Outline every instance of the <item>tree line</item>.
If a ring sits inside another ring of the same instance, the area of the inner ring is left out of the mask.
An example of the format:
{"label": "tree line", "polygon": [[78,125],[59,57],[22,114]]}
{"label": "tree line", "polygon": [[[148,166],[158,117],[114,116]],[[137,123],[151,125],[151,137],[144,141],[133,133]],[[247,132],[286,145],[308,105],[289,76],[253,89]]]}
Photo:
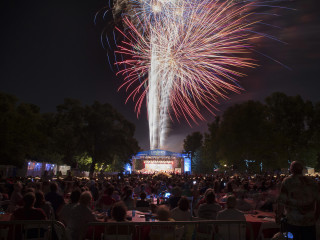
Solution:
{"label": "tree line", "polygon": [[184,143],[184,150],[191,153],[192,157],[193,169],[196,172],[211,172],[215,167],[224,168],[224,167],[241,170],[259,171],[272,170],[287,168],[292,161],[298,160],[302,162],[307,166],[319,169],[320,143],[320,102],[314,103],[302,99],[300,95],[294,96],[288,96],[284,93],[276,92],[266,98],[264,102],[250,100],[240,104],[236,104],[228,108],[221,116],[217,116],[213,122],[208,124],[208,131],[202,135],[200,132],[195,132],[185,138]]}
{"label": "tree line", "polygon": [[114,171],[120,171],[124,164],[129,161],[132,155],[140,150],[137,140],[134,138],[135,126],[121,115],[111,104],[96,101],[91,105],[83,105],[79,100],[73,99],[65,99],[63,104],[57,105],[56,112],[46,113],[41,113],[39,107],[33,104],[20,102],[15,96],[0,92],[0,165],[13,165],[19,167],[23,165],[26,159],[30,159],[38,161],[46,161],[59,164],[66,164],[84,170],[90,170],[91,175],[95,169],[100,169]]}

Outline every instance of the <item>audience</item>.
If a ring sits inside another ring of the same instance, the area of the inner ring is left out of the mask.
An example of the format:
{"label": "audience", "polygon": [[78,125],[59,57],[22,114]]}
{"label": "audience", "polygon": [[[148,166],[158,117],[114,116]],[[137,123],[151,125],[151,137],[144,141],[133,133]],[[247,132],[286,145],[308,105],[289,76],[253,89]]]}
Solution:
{"label": "audience", "polygon": [[53,208],[55,215],[56,219],[59,212],[63,206],[64,205],[64,201],[63,197],[59,194],[57,193],[58,189],[58,186],[56,182],[51,182],[50,187],[50,192],[45,195],[45,199],[50,202]]}
{"label": "audience", "polygon": [[[107,213],[111,217],[110,222],[121,222],[126,221],[126,211],[138,207],[151,209],[158,214],[159,221],[187,221],[191,220],[190,208],[199,210],[192,213],[201,218],[212,220],[245,220],[244,215],[240,211],[249,211],[253,209],[270,211],[274,205],[284,176],[269,174],[252,176],[248,175],[230,175],[226,173],[216,173],[210,176],[182,175],[142,175],[114,176],[92,180],[72,177],[72,181],[66,181],[62,178],[49,182],[36,179],[16,179],[12,181],[4,180],[5,182],[0,189],[0,196],[6,196],[11,199],[10,208],[2,208],[9,211],[23,205],[24,206],[14,212],[11,219],[57,219],[65,224],[72,239],[78,240],[84,233],[87,222],[98,221],[99,214],[93,211],[102,211],[106,205],[112,209]],[[193,196],[193,203],[189,202],[185,195]],[[218,230],[222,236],[225,232],[222,225]],[[71,192],[70,203],[64,205],[68,198]],[[97,201],[92,200],[92,191],[96,196]],[[146,201],[147,196],[153,199],[152,203]],[[142,198],[135,202],[133,196],[138,197]],[[156,205],[156,199],[159,199],[160,206]],[[32,206],[32,195],[36,199]],[[166,196],[171,192],[171,196],[168,200]],[[221,206],[226,206],[226,209],[221,211]],[[138,195],[134,196],[133,188]],[[47,192],[44,199],[43,192]],[[64,192],[64,196],[58,194]],[[119,202],[122,198],[123,202]]]}
{"label": "audience", "polygon": [[171,217],[176,221],[189,221],[192,219],[191,214],[189,208],[190,203],[187,197],[182,196],[179,201],[178,203],[178,207],[175,208],[171,210]]}
{"label": "audience", "polygon": [[112,208],[111,213],[111,217],[112,217],[111,221],[120,222],[128,221],[126,219],[127,209],[125,205],[122,201],[119,202],[115,203],[113,207]]}
{"label": "audience", "polygon": [[[237,209],[236,208],[237,201],[235,197],[236,196],[231,195],[229,196],[228,196],[226,204],[227,208],[219,212],[218,212],[216,220],[231,220],[246,221],[245,214]],[[236,224],[232,224],[228,225],[222,225],[218,227],[218,231],[217,231],[222,238],[223,239],[229,239],[236,240],[245,239],[245,234],[246,228],[247,227]]]}
{"label": "audience", "polygon": [[215,195],[212,189],[206,192],[205,200],[206,198],[206,203],[201,204],[199,207],[198,214],[200,218],[215,220],[218,212],[221,210],[221,206],[215,202]]}
{"label": "audience", "polygon": [[141,192],[140,196],[141,200],[138,200],[136,204],[136,207],[148,207],[150,206],[149,202],[146,201],[146,196],[147,196],[145,192]]}
{"label": "audience", "polygon": [[21,192],[23,187],[21,183],[22,182],[18,182],[14,184],[14,189],[12,193],[10,198],[10,202],[9,211],[13,211],[18,207],[23,205],[23,196]]}
{"label": "audience", "polygon": [[125,192],[123,199],[122,199],[127,208],[130,210],[134,209],[134,199],[132,198],[133,192],[131,187],[129,187]]}
{"label": "audience", "polygon": [[79,240],[85,235],[87,227],[87,223],[90,222],[98,221],[98,220],[95,215],[90,208],[90,204],[92,200],[92,196],[90,191],[85,191],[80,195],[79,204],[72,208],[70,212],[70,217],[68,221],[67,219],[67,231],[72,240]]}
{"label": "audience", "polygon": [[59,220],[61,221],[67,226],[70,220],[71,216],[72,209],[78,204],[80,197],[81,193],[79,189],[74,189],[76,190],[73,190],[70,196],[70,202],[62,207],[62,208],[59,214]]}
{"label": "audience", "polygon": [[168,207],[164,205],[162,205],[158,207],[157,212],[157,216],[159,221],[174,221],[170,216],[170,212]]}
{"label": "audience", "polygon": [[45,213],[48,220],[55,220],[54,211],[52,207],[50,202],[46,201],[44,195],[42,191],[36,191],[35,195],[36,199],[35,204],[34,203],[35,208],[41,208]]}
{"label": "audience", "polygon": [[35,194],[31,192],[27,193],[23,196],[23,202],[24,206],[21,208],[19,208],[13,212],[11,219],[12,220],[46,220],[47,218],[45,213],[42,209],[36,208],[34,208],[34,206],[36,199]]}
{"label": "audience", "polygon": [[177,207],[178,203],[179,199],[180,200],[182,192],[180,187],[174,187],[172,191],[172,196],[170,196],[169,201],[170,210],[171,209],[173,209]]}
{"label": "audience", "polygon": [[106,210],[106,208],[109,209],[116,201],[112,196],[114,191],[114,187],[110,186],[104,191],[104,192],[98,200],[97,206],[102,208]]}

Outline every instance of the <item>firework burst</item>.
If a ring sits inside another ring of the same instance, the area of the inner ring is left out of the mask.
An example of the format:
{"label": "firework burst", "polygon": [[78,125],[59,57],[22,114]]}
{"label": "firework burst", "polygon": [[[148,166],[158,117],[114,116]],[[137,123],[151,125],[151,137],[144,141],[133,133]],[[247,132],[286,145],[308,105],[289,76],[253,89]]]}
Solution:
{"label": "firework burst", "polygon": [[245,76],[243,69],[257,66],[255,60],[248,56],[252,49],[251,40],[263,37],[252,30],[259,21],[251,21],[257,2],[241,3],[228,0],[202,0],[198,1],[170,0],[157,0],[145,1],[131,1],[130,14],[123,15],[123,23],[125,27],[125,32],[118,30],[124,36],[124,40],[118,44],[117,54],[121,54],[124,60],[115,63],[125,67],[116,74],[124,76],[124,81],[120,88],[125,88],[129,93],[127,101],[132,98],[136,103],[135,110],[139,116],[144,100],[147,104],[150,138],[150,149],[160,148],[164,146],[168,128],[168,120],[185,118],[189,123],[204,119],[201,109],[205,108],[214,115],[215,106],[221,98],[225,99],[230,92],[240,93],[242,89],[237,80],[240,77]]}

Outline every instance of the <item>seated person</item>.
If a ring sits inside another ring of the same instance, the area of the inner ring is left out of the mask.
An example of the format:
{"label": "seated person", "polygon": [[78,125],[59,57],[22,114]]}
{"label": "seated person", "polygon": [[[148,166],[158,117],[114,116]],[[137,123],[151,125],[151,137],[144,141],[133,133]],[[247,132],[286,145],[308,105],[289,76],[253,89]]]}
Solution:
{"label": "seated person", "polygon": [[134,198],[133,200],[132,195],[133,193],[132,188],[127,188],[125,191],[125,193],[123,199],[122,199],[127,208],[127,209],[131,210],[134,209]]}
{"label": "seated person", "polygon": [[92,196],[90,191],[86,191],[81,194],[79,202],[70,212],[70,217],[68,221],[68,224],[66,229],[67,233],[71,239],[82,239],[87,229],[87,224],[90,222],[99,221],[96,217],[92,211],[90,207],[90,204],[92,200]]}
{"label": "seated person", "polygon": [[148,207],[150,206],[149,202],[148,202],[144,199],[146,199],[146,193],[144,192],[143,191],[140,195],[141,200],[138,200],[136,204],[136,207]]}
{"label": "seated person", "polygon": [[[236,207],[237,202],[235,196],[231,195],[227,198],[226,206],[227,204],[227,209],[221,210],[223,211],[218,212],[217,216],[217,220],[233,220],[246,221],[246,219],[243,212],[239,211]],[[218,231],[217,231],[222,237],[222,239],[231,239],[235,240],[240,239],[245,239],[246,226],[239,226],[239,224],[232,224],[230,225],[222,225],[218,227]],[[240,236],[239,233],[239,229],[240,231]]]}
{"label": "seated person", "polygon": [[56,182],[51,182],[50,185],[50,192],[45,195],[45,200],[50,202],[53,208],[55,215],[56,219],[59,212],[65,203],[63,198],[58,192],[58,186]]}
{"label": "seated person", "polygon": [[34,205],[36,208],[40,208],[45,212],[47,219],[51,220],[55,220],[54,211],[52,207],[50,202],[46,201],[44,195],[42,191],[37,191],[35,194],[36,200]]}
{"label": "seated person", "polygon": [[72,209],[78,204],[80,197],[81,193],[79,189],[74,189],[76,190],[73,190],[70,196],[70,202],[62,207],[62,208],[59,215],[59,220],[62,221],[67,227],[69,220],[70,222],[71,213]]}
{"label": "seated person", "polygon": [[[47,218],[45,213],[42,209],[38,208],[34,208],[34,206],[36,199],[35,194],[32,192],[28,192],[23,196],[23,200],[24,206],[14,211],[11,217],[11,221],[18,220],[46,220]],[[27,230],[26,235],[27,238],[33,238],[44,237],[44,232],[47,231],[43,228],[40,228],[40,232],[38,228],[32,228]],[[16,239],[21,239],[23,238],[22,234],[22,230],[20,227],[16,227],[15,231]]]}
{"label": "seated person", "polygon": [[190,221],[191,219],[191,214],[189,208],[190,204],[188,199],[184,196],[182,196],[179,201],[178,203],[178,207],[175,208],[171,210],[171,214],[172,218],[176,221]]}
{"label": "seated person", "polygon": [[[175,226],[173,225],[154,225],[156,226],[151,226],[150,234],[149,235],[150,239],[155,240],[164,240],[181,239],[184,229],[184,227],[180,225]],[[170,217],[170,212],[168,207],[164,205],[162,205],[158,207],[157,214],[159,221],[173,221],[175,220]]]}
{"label": "seated person", "polygon": [[110,222],[124,222],[128,220],[126,218],[127,214],[127,209],[125,204],[121,201],[114,204],[111,211],[111,215],[112,219],[111,218]]}
{"label": "seated person", "polygon": [[201,218],[212,220],[216,220],[216,216],[219,211],[221,210],[221,206],[215,202],[215,195],[213,190],[211,190],[207,192],[206,195],[205,200],[206,198],[206,203],[202,204],[199,206],[198,215]]}
{"label": "seated person", "polygon": [[163,205],[162,204],[159,208],[158,206],[157,212],[158,220],[161,221],[174,221],[170,216],[170,212],[167,206]]}
{"label": "seated person", "polygon": [[22,208],[18,208],[18,209],[14,211],[11,217],[11,220],[46,220],[47,218],[45,213],[42,209],[38,208],[34,208],[34,206],[36,199],[35,194],[31,192],[27,193],[23,196],[23,201],[24,205]]}
{"label": "seated person", "polygon": [[172,194],[169,199],[168,202],[170,206],[170,209],[173,209],[178,206],[178,201],[180,200],[181,196],[181,192],[182,192],[180,188],[181,187],[174,187],[172,190]]}
{"label": "seated person", "polygon": [[[127,213],[127,209],[125,204],[121,201],[114,204],[111,211],[111,216],[112,218],[107,222],[127,222],[128,220],[126,219]],[[134,232],[134,226],[130,226],[130,227],[124,225],[120,226],[114,225],[112,225],[107,228],[107,234],[110,235],[119,235],[117,234],[124,235],[132,235]]]}
{"label": "seated person", "polygon": [[201,204],[206,203],[206,196],[208,192],[213,191],[215,191],[211,188],[208,188],[205,192],[203,196],[198,202],[195,207],[195,209],[198,209]]}
{"label": "seated person", "polygon": [[106,206],[112,206],[116,201],[112,196],[114,191],[114,187],[110,186],[104,191],[104,193],[98,200],[98,206],[102,207],[103,209]]}

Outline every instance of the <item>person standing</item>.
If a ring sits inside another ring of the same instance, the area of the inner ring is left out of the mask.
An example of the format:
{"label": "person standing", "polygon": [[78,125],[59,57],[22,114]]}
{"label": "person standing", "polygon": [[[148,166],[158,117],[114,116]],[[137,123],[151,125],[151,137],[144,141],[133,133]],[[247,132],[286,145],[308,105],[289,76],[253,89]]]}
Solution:
{"label": "person standing", "polygon": [[277,222],[279,222],[281,217],[285,215],[287,219],[287,231],[292,233],[295,240],[300,240],[305,239],[312,240],[316,240],[316,222],[319,217],[320,209],[320,203],[319,188],[317,182],[312,178],[307,176],[303,176],[302,172],[303,170],[303,165],[297,161],[291,163],[290,169],[291,175],[283,180],[281,185],[280,194],[278,199]]}

